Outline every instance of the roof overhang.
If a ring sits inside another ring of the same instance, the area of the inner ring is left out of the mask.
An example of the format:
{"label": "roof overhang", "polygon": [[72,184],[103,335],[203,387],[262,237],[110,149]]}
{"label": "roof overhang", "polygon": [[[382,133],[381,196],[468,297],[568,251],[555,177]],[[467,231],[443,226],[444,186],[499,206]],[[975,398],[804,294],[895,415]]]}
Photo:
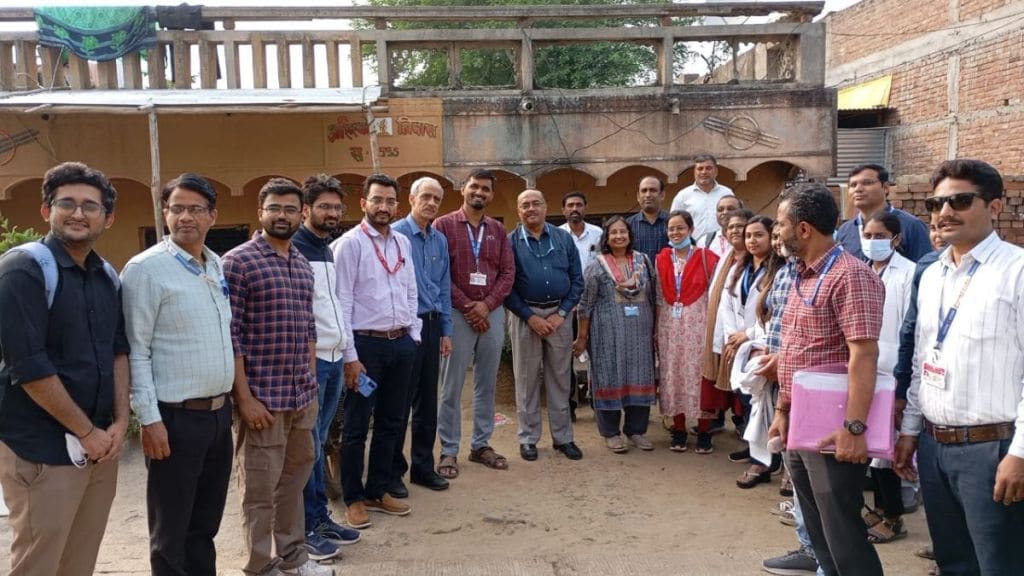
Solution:
{"label": "roof overhang", "polygon": [[887,75],[865,82],[840,89],[838,93],[837,106],[839,111],[875,110],[888,108],[890,96],[892,76]]}

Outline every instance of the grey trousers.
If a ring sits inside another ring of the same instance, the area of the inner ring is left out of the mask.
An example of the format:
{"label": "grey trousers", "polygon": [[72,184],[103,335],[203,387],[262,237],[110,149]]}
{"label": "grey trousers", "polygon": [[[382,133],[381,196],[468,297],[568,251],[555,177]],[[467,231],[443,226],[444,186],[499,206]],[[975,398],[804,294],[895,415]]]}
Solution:
{"label": "grey trousers", "polygon": [[488,318],[490,326],[486,333],[477,333],[467,323],[462,313],[453,310],[452,317],[453,321],[452,352],[448,360],[447,369],[443,368],[440,401],[438,412],[438,435],[441,445],[441,455],[458,456],[461,438],[461,398],[467,371],[471,364],[474,368],[474,398],[473,403],[474,427],[471,445],[472,450],[488,445],[494,429],[496,379],[505,334],[505,317],[504,308],[500,307],[491,312]]}
{"label": "grey trousers", "polygon": [[[542,384],[545,389],[552,438],[555,445],[566,444],[573,441],[573,432],[569,408],[570,378],[572,347],[572,322],[568,319],[554,332],[544,337],[537,335],[522,318],[513,315],[510,324],[515,381],[518,427],[518,441],[522,444],[536,444],[540,440],[542,429],[540,391]],[[546,317],[557,312],[558,306],[546,308],[531,307],[532,311],[542,317]]]}
{"label": "grey trousers", "polygon": [[878,576],[883,574],[881,563],[873,545],[867,541],[867,530],[860,513],[864,505],[863,482],[868,464],[840,463],[832,456],[814,452],[790,450],[786,455],[796,496],[799,500],[806,528],[821,570],[827,576]]}

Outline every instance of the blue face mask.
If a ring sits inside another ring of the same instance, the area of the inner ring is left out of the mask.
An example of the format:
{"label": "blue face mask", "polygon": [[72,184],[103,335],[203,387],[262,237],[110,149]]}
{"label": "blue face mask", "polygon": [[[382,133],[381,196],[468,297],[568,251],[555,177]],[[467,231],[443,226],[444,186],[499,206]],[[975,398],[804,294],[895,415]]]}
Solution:
{"label": "blue face mask", "polygon": [[689,236],[678,242],[668,241],[669,246],[673,248],[678,250],[685,249],[691,246],[692,242],[691,238]]}

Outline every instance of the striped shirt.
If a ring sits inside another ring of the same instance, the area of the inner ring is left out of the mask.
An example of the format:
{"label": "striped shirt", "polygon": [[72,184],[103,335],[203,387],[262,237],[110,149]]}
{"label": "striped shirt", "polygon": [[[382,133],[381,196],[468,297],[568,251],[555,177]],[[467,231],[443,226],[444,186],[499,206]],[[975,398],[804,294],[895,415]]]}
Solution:
{"label": "striped shirt", "polygon": [[180,248],[169,238],[133,257],[121,273],[123,303],[128,340],[131,346],[131,405],[143,426],[161,420],[157,402],[181,402],[188,399],[212,397],[230,392],[234,376],[234,360],[231,341],[231,309],[219,257],[207,247],[203,249],[205,265]]}
{"label": "striped shirt", "polygon": [[[793,376],[797,371],[825,364],[849,362],[848,341],[877,340],[881,329],[885,291],[881,280],[868,266],[837,246],[809,265],[801,261],[797,262],[793,286],[790,290],[783,314],[778,374],[781,388],[779,406],[786,409],[790,405]],[[835,250],[840,250],[831,268],[822,275]]]}
{"label": "striped shirt", "polygon": [[[950,248],[944,251],[936,264],[924,270],[919,294],[914,369],[902,426],[902,434],[919,435],[925,419],[937,425],[966,426],[1016,421],[1016,432],[1008,453],[1024,459],[1024,323],[1024,250],[1001,240],[994,232],[961,258],[960,266],[954,265]],[[980,263],[961,300],[954,320],[942,345],[941,359],[946,372],[944,389],[922,383],[921,367],[936,344],[941,315],[949,311],[967,280],[968,272],[975,262]]]}
{"label": "striped shirt", "polygon": [[288,258],[281,257],[267,242],[260,231],[252,239],[227,253],[223,259],[224,273],[229,286],[232,311],[231,334],[235,357],[244,357],[245,372],[251,392],[271,411],[298,410],[317,399],[317,383],[310,369],[310,343],[316,342],[316,329],[313,312],[314,280],[310,264],[293,245]]}
{"label": "striped shirt", "polygon": [[790,290],[796,270],[793,262],[786,262],[776,273],[772,287],[765,300],[765,306],[771,313],[766,332],[766,345],[768,353],[777,353],[781,348],[782,318]]}
{"label": "striped shirt", "polygon": [[664,247],[668,246],[667,228],[668,212],[660,211],[653,223],[649,222],[642,211],[627,218],[626,221],[632,231],[634,239],[634,249],[646,254],[651,262],[655,261],[657,255]]}

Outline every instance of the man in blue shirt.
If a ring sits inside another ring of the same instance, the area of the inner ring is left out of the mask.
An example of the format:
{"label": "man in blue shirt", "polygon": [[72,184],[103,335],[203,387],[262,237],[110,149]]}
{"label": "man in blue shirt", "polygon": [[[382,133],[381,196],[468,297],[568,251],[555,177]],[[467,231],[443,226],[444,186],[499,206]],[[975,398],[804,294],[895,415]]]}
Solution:
{"label": "man in blue shirt", "polygon": [[667,231],[668,213],[661,209],[661,205],[664,199],[664,184],[657,176],[647,176],[640,181],[637,197],[637,201],[640,208],[639,212],[627,218],[627,222],[633,233],[635,249],[646,254],[652,265],[658,252],[668,244]]}
{"label": "man in blue shirt", "polygon": [[516,385],[516,402],[519,427],[520,455],[529,462],[538,458],[536,445],[540,438],[542,426],[540,412],[540,384],[545,386],[551,432],[555,449],[571,460],[582,459],[582,453],[574,443],[568,398],[569,394],[572,347],[572,326],[566,319],[580,300],[584,284],[578,252],[570,234],[545,222],[546,204],[542,192],[535,190],[526,190],[519,195],[517,203],[521,223],[509,236],[516,266],[515,282],[504,304],[514,315],[510,329]]}
{"label": "man in blue shirt", "polygon": [[[394,478],[388,490],[393,497],[404,498],[409,494],[401,479],[406,471],[410,471],[410,482],[434,490],[446,490],[450,484],[435,471],[433,451],[437,427],[438,399],[437,384],[441,357],[448,357],[452,349],[452,333],[450,263],[446,237],[431,226],[443,199],[444,191],[439,182],[429,176],[415,180],[410,189],[410,215],[392,225],[392,229],[408,237],[411,243],[418,295],[418,316],[422,320],[421,343],[417,350],[412,372],[413,377],[409,387],[409,403],[403,421],[409,421],[409,407],[412,413],[410,458],[411,468],[400,449],[395,451],[393,470]],[[405,432],[404,426],[396,446],[404,446]]]}
{"label": "man in blue shirt", "polygon": [[851,254],[862,260],[866,260],[861,250],[861,234],[862,222],[873,214],[883,210],[895,214],[900,221],[902,232],[902,241],[896,249],[900,254],[915,262],[932,250],[929,240],[928,230],[923,221],[909,213],[894,207],[888,202],[890,188],[888,171],[882,166],[877,164],[863,164],[854,167],[849,173],[848,180],[850,199],[859,212],[855,217],[843,223],[838,229],[836,240]]}

